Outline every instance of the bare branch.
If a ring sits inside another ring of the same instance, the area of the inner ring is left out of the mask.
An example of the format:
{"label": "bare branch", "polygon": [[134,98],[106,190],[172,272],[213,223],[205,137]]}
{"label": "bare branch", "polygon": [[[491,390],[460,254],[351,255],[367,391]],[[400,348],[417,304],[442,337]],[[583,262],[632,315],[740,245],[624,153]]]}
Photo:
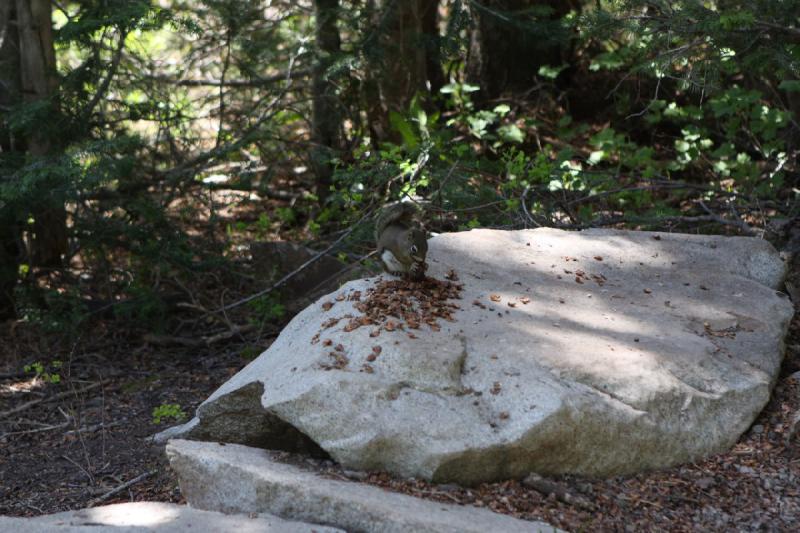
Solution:
{"label": "bare branch", "polygon": [[87,507],[92,507],[110,498],[128,488],[156,474],[157,470],[151,470],[140,475],[127,482],[124,483],[102,495],[94,499],[89,501]]}
{"label": "bare branch", "polygon": [[4,418],[23,411],[42,403],[46,403],[64,398],[72,395],[76,395],[102,386],[110,382],[110,379],[105,379],[89,385],[81,389],[75,390],[65,391],[48,397],[30,401],[8,410],[0,412],[0,419]]}
{"label": "bare branch", "polygon": [[297,268],[284,276],[270,287],[232,303],[222,307],[217,311],[222,312],[240,306],[270,293],[304,270],[317,261],[333,249],[356,229],[371,213],[371,211],[367,211],[358,222],[353,225],[338,238],[326,248],[312,257]]}

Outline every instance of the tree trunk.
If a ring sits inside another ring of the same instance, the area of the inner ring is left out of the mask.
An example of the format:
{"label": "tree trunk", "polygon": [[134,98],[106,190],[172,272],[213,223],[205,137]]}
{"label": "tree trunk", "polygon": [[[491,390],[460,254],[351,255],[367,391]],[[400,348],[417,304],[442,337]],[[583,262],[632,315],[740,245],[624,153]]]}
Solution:
{"label": "tree trunk", "polygon": [[[7,124],[7,111],[18,97],[20,90],[18,39],[16,21],[15,7],[14,2],[1,2],[0,7],[0,182],[6,179],[2,171],[10,154],[18,149],[18,145]],[[13,314],[13,290],[16,282],[20,258],[19,235],[10,212],[11,208],[0,196],[0,320]]]}
{"label": "tree trunk", "polygon": [[[470,52],[467,67],[467,81],[481,87],[480,100],[497,99],[504,91],[527,90],[535,84],[535,77],[543,65],[558,66],[568,61],[564,43],[559,41],[555,26],[546,36],[535,31],[533,24],[558,21],[571,10],[579,8],[579,2],[572,0],[483,0],[472,6],[473,28],[470,40]],[[536,8],[550,7],[549,16],[537,16]]]}
{"label": "tree trunk", "polygon": [[429,95],[429,90],[436,93],[443,86],[444,82],[439,56],[439,35],[437,23],[439,1],[423,0],[385,0],[376,2],[368,1],[367,6],[371,34],[364,41],[364,51],[367,61],[367,78],[365,82],[365,92],[367,112],[372,139],[375,144],[387,140],[398,143],[401,139],[398,132],[392,130],[390,120],[391,112],[403,114],[407,112],[412,99],[418,94]]}
{"label": "tree trunk", "polygon": [[0,6],[0,153],[6,155],[10,152],[19,150],[18,144],[11,133],[7,123],[8,110],[19,97],[21,84],[18,45],[18,36],[16,20],[16,14],[14,2],[3,2]]}
{"label": "tree trunk", "polygon": [[[16,0],[20,64],[21,87],[24,100],[30,102],[50,99],[54,97],[58,85],[52,26],[51,0]],[[34,224],[31,242],[31,262],[38,266],[61,266],[63,256],[67,251],[66,212],[63,203],[60,199],[50,196],[42,198],[42,202],[33,213]],[[29,154],[35,157],[48,157],[53,149],[47,134],[32,134],[26,143]]]}
{"label": "tree trunk", "polygon": [[312,128],[312,138],[314,145],[311,155],[313,169],[316,175],[317,193],[320,203],[324,203],[328,195],[332,180],[333,170],[332,161],[341,149],[341,115],[337,98],[335,85],[328,79],[327,72],[342,47],[337,26],[339,4],[338,0],[315,0],[317,56],[313,71],[312,91],[313,95]]}
{"label": "tree trunk", "polygon": [[441,37],[439,31],[439,4],[436,0],[429,2],[423,2],[422,21],[422,29],[425,45],[426,74],[430,92],[434,96],[438,95],[441,89],[446,83],[441,60]]}

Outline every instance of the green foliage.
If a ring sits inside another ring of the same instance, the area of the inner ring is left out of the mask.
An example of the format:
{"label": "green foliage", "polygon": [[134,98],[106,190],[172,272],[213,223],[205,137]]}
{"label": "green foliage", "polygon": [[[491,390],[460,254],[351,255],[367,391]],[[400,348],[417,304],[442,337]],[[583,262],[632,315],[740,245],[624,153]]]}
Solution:
{"label": "green foliage", "polygon": [[115,305],[113,309],[115,316],[123,320],[136,323],[158,332],[163,331],[167,323],[166,321],[168,310],[167,306],[160,294],[149,286],[136,284],[127,288],[128,299]]}
{"label": "green foliage", "polygon": [[677,80],[682,89],[699,88],[709,90],[724,85],[728,76],[743,73],[751,77],[763,76],[776,82],[796,79],[800,65],[800,51],[792,41],[793,23],[800,14],[800,1],[775,2],[766,0],[749,0],[745,2],[652,2],[645,0],[625,0],[627,1],[598,4],[599,8],[586,10],[582,19],[588,35],[601,40],[606,49],[593,59],[593,68],[629,68],[661,78]]}
{"label": "green foliage", "polygon": [[171,419],[178,422],[184,420],[187,416],[185,412],[181,408],[179,404],[171,403],[163,403],[152,410],[152,420],[153,424],[160,424],[164,421]]}
{"label": "green foliage", "polygon": [[62,362],[59,360],[51,360],[47,366],[38,361],[32,363],[24,366],[24,371],[27,373],[34,373],[36,377],[41,379],[48,383],[57,384],[61,382],[61,376],[60,372],[62,367]]}
{"label": "green foliage", "polygon": [[252,313],[250,317],[251,323],[258,325],[268,322],[279,320],[285,316],[286,310],[285,306],[280,302],[280,298],[274,294],[271,294],[258,298],[248,302],[248,307]]}
{"label": "green foliage", "polygon": [[17,308],[17,315],[23,320],[33,325],[39,326],[45,333],[63,335],[73,339],[80,335],[82,325],[89,315],[85,302],[81,298],[77,290],[73,288],[61,291],[52,289],[39,289],[31,286],[21,285],[15,291],[15,301]]}
{"label": "green foliage", "polygon": [[261,349],[255,346],[245,346],[240,352],[241,357],[246,360],[251,361],[257,357],[261,353]]}

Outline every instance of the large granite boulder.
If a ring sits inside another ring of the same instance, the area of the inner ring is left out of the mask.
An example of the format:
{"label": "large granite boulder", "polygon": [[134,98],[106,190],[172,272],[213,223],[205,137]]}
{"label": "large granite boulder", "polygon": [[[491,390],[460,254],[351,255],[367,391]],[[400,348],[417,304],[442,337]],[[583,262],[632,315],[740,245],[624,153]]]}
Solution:
{"label": "large granite boulder", "polygon": [[[541,229],[522,231],[476,230],[437,236],[430,241],[429,276],[456,279],[462,286],[449,320],[381,319],[370,299],[394,290],[378,277],[351,282],[299,313],[269,349],[221,387],[198,410],[194,420],[161,436],[240,443],[253,446],[327,453],[350,469],[384,469],[400,475],[467,484],[525,475],[532,471],[542,474],[572,473],[593,476],[624,474],[690,461],[730,448],[767,402],[783,356],[783,339],[794,308],[779,289],[785,270],[784,262],[766,241],[750,238],[601,230],[574,232]],[[433,290],[433,299],[452,297],[459,289],[452,286],[446,291]],[[415,296],[405,291],[401,311],[412,311]],[[428,293],[423,308],[434,306]]]}

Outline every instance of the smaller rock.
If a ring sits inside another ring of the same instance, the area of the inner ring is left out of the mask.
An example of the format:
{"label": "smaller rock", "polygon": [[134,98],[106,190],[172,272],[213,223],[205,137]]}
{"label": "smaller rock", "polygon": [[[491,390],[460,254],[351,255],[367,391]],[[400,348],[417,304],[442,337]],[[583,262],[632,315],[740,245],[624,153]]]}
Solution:
{"label": "smaller rock", "polygon": [[484,509],[429,501],[384,490],[374,486],[325,478],[309,470],[281,462],[275,452],[232,444],[223,447],[212,443],[181,440],[171,440],[166,450],[172,468],[178,475],[182,493],[193,507],[228,512],[268,512],[292,520],[314,520],[350,531],[389,531],[397,533],[453,533],[556,532],[561,531],[545,523],[521,520]]}

